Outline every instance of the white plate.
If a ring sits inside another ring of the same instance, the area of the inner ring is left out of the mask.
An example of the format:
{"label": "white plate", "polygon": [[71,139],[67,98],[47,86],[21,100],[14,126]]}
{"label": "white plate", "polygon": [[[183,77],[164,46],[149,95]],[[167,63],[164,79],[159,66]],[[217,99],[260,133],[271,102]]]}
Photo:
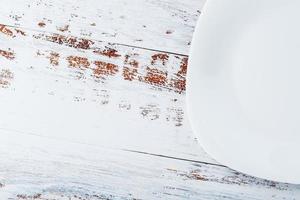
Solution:
{"label": "white plate", "polygon": [[300,0],[208,0],[198,23],[193,40],[187,82],[188,110],[193,128],[198,137],[201,144],[207,152],[219,162],[239,171],[259,177],[284,182],[300,184],[300,11]]}

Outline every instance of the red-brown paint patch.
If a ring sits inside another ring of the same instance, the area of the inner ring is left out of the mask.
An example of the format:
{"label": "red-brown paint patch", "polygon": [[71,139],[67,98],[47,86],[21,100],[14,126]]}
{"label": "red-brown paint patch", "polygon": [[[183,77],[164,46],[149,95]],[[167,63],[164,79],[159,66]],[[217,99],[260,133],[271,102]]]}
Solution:
{"label": "red-brown paint patch", "polygon": [[152,59],[151,64],[154,65],[157,61],[161,61],[163,65],[165,65],[169,58],[169,55],[167,54],[161,53],[156,54],[152,55]]}
{"label": "red-brown paint patch", "polygon": [[188,61],[188,57],[184,57],[181,62],[180,70],[179,70],[177,74],[181,76],[186,76],[187,72]]}
{"label": "red-brown paint patch", "polygon": [[164,72],[157,69],[154,69],[147,67],[147,73],[145,77],[144,76],[144,80],[147,84],[148,83],[152,85],[161,86],[165,86],[167,82],[167,72]]}
{"label": "red-brown paint patch", "polygon": [[78,49],[90,49],[91,47],[94,43],[93,41],[87,39],[79,38],[71,36],[65,36],[58,34],[52,34],[48,35],[42,34],[38,34],[40,35],[34,35],[33,37],[37,39],[43,39],[47,41],[71,47]]}
{"label": "red-brown paint patch", "polygon": [[133,68],[124,67],[123,70],[122,75],[124,79],[125,80],[132,81],[137,79],[138,71],[137,69]]}
{"label": "red-brown paint patch", "polygon": [[0,72],[0,88],[8,88],[10,86],[11,82],[11,81],[14,77],[14,75],[10,70],[6,69],[2,69]]}
{"label": "red-brown paint patch", "polygon": [[188,57],[184,57],[183,59],[182,57],[181,65],[179,71],[175,74],[175,78],[172,78],[170,81],[170,86],[174,88],[175,88],[176,91],[180,93],[184,92],[186,89],[186,78],[188,62]]}
{"label": "red-brown paint patch", "polygon": [[117,65],[113,64],[100,61],[96,61],[93,63],[97,66],[96,67],[94,70],[94,76],[98,78],[103,78],[105,76],[111,75],[115,75],[119,70]]}
{"label": "red-brown paint patch", "polygon": [[46,26],[46,23],[44,22],[40,22],[39,21],[38,26],[42,28]]}
{"label": "red-brown paint patch", "polygon": [[133,59],[131,60],[126,62],[126,64],[127,64],[132,67],[134,68],[138,68],[139,66],[138,60],[137,62],[135,59]]}
{"label": "red-brown paint patch", "polygon": [[49,56],[47,57],[49,60],[51,65],[56,66],[60,65],[59,64],[59,60],[60,56],[59,54],[55,52],[51,52]]}
{"label": "red-brown paint patch", "polygon": [[14,37],[14,35],[12,31],[13,30],[11,30],[8,28],[6,28],[8,27],[2,24],[0,24],[0,32],[8,36],[13,37]]}
{"label": "red-brown paint patch", "polygon": [[16,57],[15,56],[14,52],[8,51],[0,50],[0,56],[7,58],[6,59],[12,60]]}
{"label": "red-brown paint patch", "polygon": [[[129,65],[132,67],[138,68],[139,66],[139,64],[137,60],[133,59],[131,59],[130,55],[125,55],[125,57],[124,64]],[[138,56],[138,54],[132,54],[132,56]]]}
{"label": "red-brown paint patch", "polygon": [[50,41],[56,43],[65,45],[71,47],[81,49],[90,49],[90,46],[95,43],[94,42],[90,40],[86,39],[79,38],[75,37],[68,37],[57,34],[54,34],[50,36],[45,37]]}
{"label": "red-brown paint patch", "polygon": [[137,79],[138,77],[138,71],[139,63],[138,61],[134,59],[130,59],[130,57],[129,55],[125,55],[124,65],[122,75],[125,81],[126,80],[132,81]]}
{"label": "red-brown paint patch", "polygon": [[115,57],[119,57],[121,56],[116,49],[110,48],[105,47],[107,48],[103,50],[97,50],[93,51],[94,53],[106,56],[110,58]]}
{"label": "red-brown paint patch", "polygon": [[186,80],[184,79],[171,79],[170,83],[171,87],[172,87],[177,91],[175,92],[181,93],[185,91],[186,89]]}
{"label": "red-brown paint patch", "polygon": [[83,69],[89,68],[90,64],[90,63],[87,58],[83,57],[74,56],[70,56],[66,58],[69,63],[69,66],[72,67],[76,68]]}

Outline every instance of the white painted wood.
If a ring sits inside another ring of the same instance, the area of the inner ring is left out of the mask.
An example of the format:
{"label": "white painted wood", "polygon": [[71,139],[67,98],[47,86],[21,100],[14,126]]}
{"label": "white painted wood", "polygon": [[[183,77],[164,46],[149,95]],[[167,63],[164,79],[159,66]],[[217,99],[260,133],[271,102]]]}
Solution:
{"label": "white painted wood", "polygon": [[[1,78],[0,147],[0,181],[1,185],[0,197],[16,199],[60,199],[72,197],[72,199],[161,199],[218,199],[222,198],[241,199],[270,199],[295,198],[299,196],[300,186],[270,182],[246,176],[217,165],[203,152],[194,139],[185,115],[184,94],[171,84],[167,84],[180,71],[183,57],[170,54],[164,66],[162,60],[152,60],[152,56],[158,53],[150,51],[117,45],[111,46],[107,43],[96,42],[85,49],[79,48],[79,43],[64,43],[58,44],[49,39],[52,35],[47,33],[41,34],[37,32],[5,26],[1,26],[0,55]],[[93,72],[95,60],[118,65],[118,72],[95,78]],[[145,81],[148,66],[154,69],[169,72],[165,84]],[[133,60],[139,63],[138,74],[142,79],[126,80],[122,72],[127,67],[132,67]],[[78,67],[69,66],[68,56],[87,58],[91,66],[84,67],[84,63]],[[118,57],[109,57],[98,54],[106,45],[117,50]],[[131,55],[126,62],[127,54]]]}
{"label": "white painted wood", "polygon": [[127,1],[111,0],[107,1],[103,0],[79,0],[75,1],[71,0],[2,0],[1,4],[6,6],[1,8],[0,17],[0,22],[4,24],[14,25],[28,28],[36,30],[56,32],[77,36],[96,39],[154,49],[187,54],[195,24],[205,0],[191,0],[187,1],[173,0],[133,0]]}
{"label": "white painted wood", "polygon": [[[190,40],[193,28],[198,15],[197,4],[202,5],[202,1],[191,0],[184,2],[163,0],[103,1],[100,7],[93,0],[88,1],[24,0],[3,0],[4,7],[0,13],[0,23],[26,27],[19,28],[0,25],[0,195],[1,199],[177,199],[296,199],[300,197],[299,186],[271,182],[246,176],[218,165],[204,153],[192,134],[185,112],[185,88],[184,90],[186,56],[158,52],[162,50],[188,54],[188,45],[184,42]],[[157,50],[153,51],[121,45],[114,45],[96,40],[105,40]],[[177,30],[171,34],[165,34],[164,22]],[[93,40],[84,40],[79,38],[58,36],[50,32],[84,37]],[[100,19],[104,21],[101,26],[89,24]],[[143,21],[147,24],[145,29],[139,28]],[[62,32],[64,25],[70,25],[67,31]],[[125,16],[124,21],[118,19],[119,14]],[[36,25],[44,21],[45,27]],[[69,17],[74,11],[78,16]],[[118,32],[115,38],[109,35]],[[135,41],[141,36],[144,41]],[[121,3],[124,10],[116,3]],[[110,64],[104,66],[102,62]],[[102,13],[99,19],[97,14]],[[73,7],[78,4],[80,8]]]}
{"label": "white painted wood", "polygon": [[[69,47],[70,43],[59,44],[46,40],[54,36],[50,34],[43,34],[22,29],[17,29],[5,26],[0,34],[0,50],[13,53],[14,58],[8,59],[4,56],[0,56],[0,71],[10,70],[13,76],[6,87],[0,89],[1,98],[0,107],[0,128],[25,133],[95,145],[123,149],[129,149],[189,159],[194,159],[209,162],[214,162],[199,147],[192,133],[185,114],[185,97],[178,92],[184,92],[173,86],[173,80],[179,79],[177,73],[181,70],[182,60],[187,57],[165,54],[169,57],[165,64],[159,60],[153,61],[152,56],[158,52],[120,46],[118,45],[112,46],[104,42],[96,42],[87,49]],[[116,74],[104,74],[111,72],[104,67],[103,74],[97,74],[95,60],[116,65]],[[111,57],[100,55],[94,51],[100,51],[108,47],[113,48],[117,50],[118,57]],[[168,73],[166,80],[163,79],[155,85],[155,81],[159,75],[148,75],[157,70]],[[132,80],[126,80],[125,70],[137,70],[137,77]],[[70,58],[76,58],[84,60],[77,66],[70,66]],[[137,68],[127,63],[133,63],[134,61],[139,64]],[[131,55],[128,59],[126,55]]]}
{"label": "white painted wood", "polygon": [[126,152],[114,149],[102,148],[57,140],[47,139],[41,137],[24,135],[6,131],[1,131],[0,138],[1,143],[0,148],[0,181],[2,185],[0,192],[1,199],[70,199],[74,200],[83,199],[175,199],[192,199],[207,200],[224,199],[245,200],[249,199],[264,200],[298,199],[300,192],[300,187],[296,185],[281,184],[257,179],[240,174],[223,167],[214,166],[159,157]]}

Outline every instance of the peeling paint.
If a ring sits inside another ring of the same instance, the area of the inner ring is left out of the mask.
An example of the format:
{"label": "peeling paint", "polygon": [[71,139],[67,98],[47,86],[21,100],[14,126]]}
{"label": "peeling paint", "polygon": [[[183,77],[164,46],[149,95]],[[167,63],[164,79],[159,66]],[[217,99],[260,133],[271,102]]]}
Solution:
{"label": "peeling paint", "polygon": [[121,56],[116,49],[106,47],[104,50],[99,50],[101,49],[95,50],[94,49],[94,53],[106,56],[110,58],[114,58],[119,57]]}
{"label": "peeling paint", "polygon": [[11,84],[12,79],[13,81],[14,75],[9,69],[2,69],[0,72],[0,88],[8,88]]}
{"label": "peeling paint", "polygon": [[40,34],[32,36],[37,39],[42,39],[51,42],[71,47],[78,49],[90,49],[91,45],[95,44],[94,43],[93,41],[87,39],[70,36],[69,37],[58,34]]}
{"label": "peeling paint", "polygon": [[[59,60],[60,56],[59,54],[55,52],[51,52],[49,56],[47,57],[49,60],[51,65],[56,66],[60,65],[59,64]],[[73,59],[70,58],[69,63],[71,60],[72,65],[74,65],[73,61],[74,62],[75,62],[73,57]]]}
{"label": "peeling paint", "polygon": [[167,82],[167,72],[164,72],[159,70],[155,68],[151,68],[147,67],[146,71],[147,71],[145,78],[144,76],[144,81],[152,85],[161,86],[165,86]]}
{"label": "peeling paint", "polygon": [[39,27],[44,28],[46,25],[46,23],[44,22],[39,22],[38,25]]}
{"label": "peeling paint", "polygon": [[97,66],[96,67],[93,71],[94,71],[94,76],[98,78],[99,78],[110,75],[115,75],[119,70],[117,65],[113,64],[100,61],[96,61],[93,63]]}
{"label": "peeling paint", "polygon": [[123,66],[123,70],[122,75],[124,79],[125,80],[132,81],[137,79],[138,74],[138,70],[134,68],[124,67]]}
{"label": "peeling paint", "polygon": [[188,63],[188,57],[187,57],[182,58],[182,59],[179,71],[175,74],[175,78],[171,78],[170,82],[170,86],[176,89],[177,92],[181,93],[185,91],[186,89],[186,78]]}
{"label": "peeling paint", "polygon": [[5,59],[13,60],[15,57],[15,53],[10,50],[9,51],[1,50],[0,51],[0,56],[7,58]]}
{"label": "peeling paint", "polygon": [[75,56],[70,56],[66,58],[69,63],[69,66],[72,67],[81,69],[85,69],[89,67],[90,65],[90,63],[87,58],[83,57]]}
{"label": "peeling paint", "polygon": [[188,57],[184,57],[181,62],[180,70],[178,71],[177,75],[180,76],[185,77],[187,73],[188,61]]}
{"label": "peeling paint", "polygon": [[137,80],[138,78],[138,74],[139,62],[137,60],[133,59],[130,58],[130,55],[125,55],[124,65],[122,75],[125,81],[126,80],[130,81]]}
{"label": "peeling paint", "polygon": [[6,26],[2,24],[0,24],[0,32],[8,36],[13,37],[14,37],[13,31],[11,30]]}
{"label": "peeling paint", "polygon": [[169,55],[165,53],[157,53],[159,54],[154,54],[152,57],[152,59],[151,64],[153,65],[159,61],[161,61],[163,65],[166,65],[167,60],[168,62],[169,56]]}

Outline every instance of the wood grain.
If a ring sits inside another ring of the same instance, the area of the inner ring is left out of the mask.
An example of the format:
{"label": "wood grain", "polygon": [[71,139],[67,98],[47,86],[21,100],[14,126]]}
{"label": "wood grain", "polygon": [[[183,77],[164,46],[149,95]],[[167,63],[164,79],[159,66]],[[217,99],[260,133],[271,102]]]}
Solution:
{"label": "wood grain", "polygon": [[0,17],[0,23],[19,26],[35,30],[45,31],[67,35],[71,35],[91,39],[101,40],[152,49],[188,54],[190,44],[195,24],[205,0],[191,0],[187,1],[173,0],[136,0],[126,1],[112,0],[108,1],[100,0],[76,0],[78,1],[66,0],[62,1],[58,0],[2,0],[1,3],[6,6],[1,10]]}
{"label": "wood grain", "polygon": [[75,143],[70,143],[65,141],[21,134],[8,131],[1,131],[0,138],[1,144],[0,149],[1,153],[0,178],[1,185],[0,192],[1,199],[70,199],[75,200],[84,199],[88,200],[109,199],[203,199],[232,199],[236,200],[247,199],[265,200],[298,199],[300,192],[300,186],[272,182],[254,178],[235,172],[224,167],[184,161],[117,150]]}
{"label": "wood grain", "polygon": [[[0,25],[4,31],[0,32],[0,43],[3,54],[0,58],[0,68],[4,73],[9,71],[10,77],[3,78],[6,87],[0,90],[2,98],[0,118],[0,127],[9,130],[19,131],[26,133],[109,147],[117,147],[121,149],[129,149],[208,162],[215,162],[198,147],[197,142],[194,138],[185,115],[184,90],[187,57],[116,45],[112,45],[106,42],[88,41],[74,37],[66,38],[56,34],[42,33]],[[177,86],[176,82],[184,82]]]}
{"label": "wood grain", "polygon": [[254,199],[259,200],[300,199],[300,185],[283,184],[251,177],[231,170],[217,163],[202,150],[193,135],[187,118],[185,106],[185,84],[188,59],[187,55],[194,26],[204,1],[200,0],[179,1],[161,0],[104,1],[38,0],[2,0],[4,7],[0,14],[0,190],[0,199],[66,199],[70,200],[113,199],[199,199],[203,200],[228,199]]}
{"label": "wood grain", "polygon": [[[1,90],[0,136],[2,165],[0,170],[1,184],[0,194],[4,197],[15,199],[166,199],[275,199],[294,198],[299,195],[299,186],[277,183],[254,178],[230,170],[216,163],[201,150],[192,134],[186,118],[184,104],[184,89],[179,90],[171,83],[173,79],[185,80],[186,56],[154,52],[147,50],[116,45],[73,37],[65,38],[55,34],[42,33],[19,28],[1,25],[0,81],[3,86]],[[124,69],[137,70],[130,78],[124,73]],[[164,78],[160,77],[165,73]]]}

